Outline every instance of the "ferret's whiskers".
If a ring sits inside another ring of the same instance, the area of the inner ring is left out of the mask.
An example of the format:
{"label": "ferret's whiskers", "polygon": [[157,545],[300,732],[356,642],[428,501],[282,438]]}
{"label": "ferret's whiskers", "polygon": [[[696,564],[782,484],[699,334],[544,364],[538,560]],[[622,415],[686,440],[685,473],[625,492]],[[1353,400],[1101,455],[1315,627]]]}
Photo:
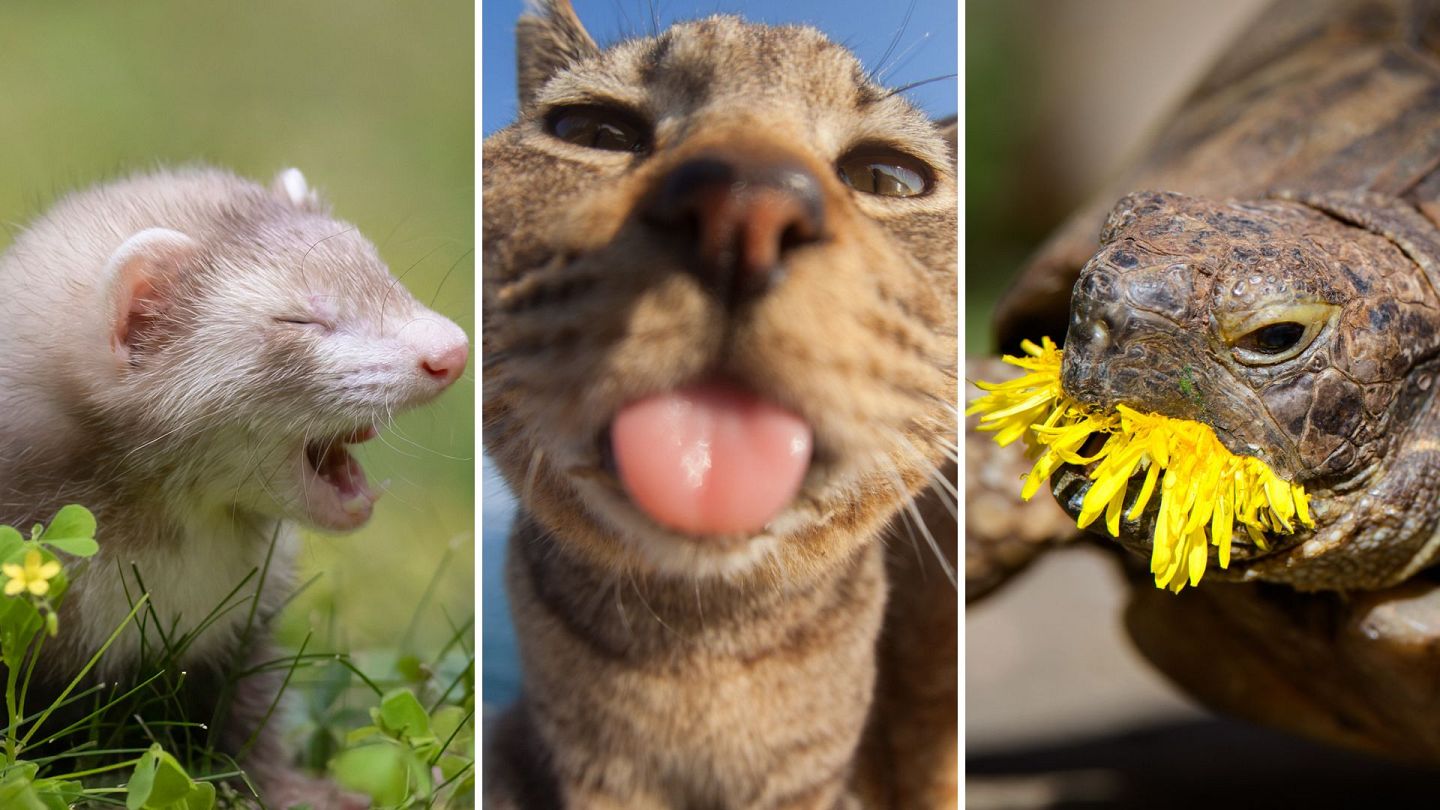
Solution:
{"label": "ferret's whiskers", "polygon": [[354,226],[350,226],[330,235],[323,237],[309,244],[300,261],[298,269],[301,279],[309,286],[309,282],[306,276],[306,263],[310,255],[320,244],[329,240],[357,230]]}
{"label": "ferret's whiskers", "polygon": [[445,284],[453,273],[464,261],[468,257],[472,256],[474,251],[473,245],[464,251],[449,267],[438,282],[430,300],[429,305],[431,309],[435,309],[435,302],[439,295]]}

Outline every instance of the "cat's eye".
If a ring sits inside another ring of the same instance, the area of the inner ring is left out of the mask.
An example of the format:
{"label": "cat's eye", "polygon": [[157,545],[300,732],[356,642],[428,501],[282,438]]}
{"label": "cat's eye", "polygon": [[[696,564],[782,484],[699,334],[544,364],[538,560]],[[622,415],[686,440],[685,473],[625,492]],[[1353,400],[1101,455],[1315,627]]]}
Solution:
{"label": "cat's eye", "polygon": [[1246,365],[1259,366],[1276,364],[1296,357],[1312,344],[1322,331],[1338,314],[1339,307],[1321,302],[1298,302],[1267,307],[1257,311],[1218,316],[1221,335],[1230,345],[1235,358]]}
{"label": "cat's eye", "polygon": [[649,147],[648,130],[635,115],[620,109],[589,105],[562,107],[553,110],[546,118],[546,130],[554,136],[569,143],[588,148],[609,151],[632,152],[645,152]]}
{"label": "cat's eye", "polygon": [[933,177],[930,169],[924,162],[910,155],[885,147],[863,147],[849,153],[840,159],[836,165],[841,180],[859,192],[888,197],[914,197],[927,193],[933,185]]}

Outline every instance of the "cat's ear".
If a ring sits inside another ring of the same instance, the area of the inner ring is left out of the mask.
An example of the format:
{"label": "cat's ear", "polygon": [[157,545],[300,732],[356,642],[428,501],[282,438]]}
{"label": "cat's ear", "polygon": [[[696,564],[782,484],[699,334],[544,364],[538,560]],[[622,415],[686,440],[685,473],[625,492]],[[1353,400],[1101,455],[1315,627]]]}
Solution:
{"label": "cat's ear", "polygon": [[519,98],[522,107],[531,104],[541,86],[558,72],[581,60],[599,53],[600,49],[584,28],[568,0],[529,0],[527,12],[517,23],[517,64]]}
{"label": "cat's ear", "polygon": [[140,347],[152,344],[163,335],[168,311],[173,307],[175,281],[198,258],[200,245],[186,234],[167,228],[156,227],[143,230],[131,236],[113,252],[104,269],[109,298],[109,331],[111,348],[121,366],[134,364]]}
{"label": "cat's ear", "polygon": [[271,191],[299,209],[316,212],[323,212],[324,207],[316,191],[310,187],[302,172],[297,168],[291,167],[280,171],[271,183]]}
{"label": "cat's ear", "polygon": [[958,116],[953,115],[935,122],[936,127],[941,136],[946,140],[953,168],[958,164]]}

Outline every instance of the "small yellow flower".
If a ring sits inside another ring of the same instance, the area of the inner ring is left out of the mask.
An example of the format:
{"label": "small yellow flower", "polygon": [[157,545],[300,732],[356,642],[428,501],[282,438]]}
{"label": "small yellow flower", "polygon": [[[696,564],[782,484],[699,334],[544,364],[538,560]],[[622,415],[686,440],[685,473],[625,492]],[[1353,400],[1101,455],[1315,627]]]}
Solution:
{"label": "small yellow flower", "polygon": [[[988,393],[972,402],[966,414],[982,414],[979,430],[996,432],[996,440],[1003,446],[1023,437],[1030,457],[1037,459],[1021,491],[1027,501],[1061,464],[1095,464],[1089,475],[1093,482],[1083,499],[1076,524],[1083,529],[1103,515],[1107,531],[1118,538],[1120,518],[1137,519],[1159,487],[1160,504],[1154,529],[1151,568],[1157,586],[1175,591],[1199,583],[1208,562],[1208,545],[1217,546],[1219,567],[1228,568],[1235,525],[1241,525],[1250,541],[1263,550],[1268,546],[1263,532],[1294,533],[1296,523],[1314,527],[1303,487],[1284,481],[1259,458],[1235,455],[1222,445],[1209,425],[1141,412],[1119,404],[1114,413],[1095,413],[1064,393],[1059,384],[1062,353],[1048,337],[1038,345],[1028,341],[1021,344],[1029,358],[1005,357],[1004,361],[1031,372],[1007,383],[975,383]],[[1088,458],[1078,452],[1091,434],[1097,432],[1112,434],[1100,450]],[[1129,511],[1123,510],[1130,480],[1143,470],[1145,477]]]}
{"label": "small yellow flower", "polygon": [[0,565],[0,571],[8,578],[4,587],[4,595],[13,596],[26,591],[39,597],[47,593],[50,587],[49,580],[61,572],[61,565],[56,561],[43,562],[40,550],[32,549],[26,553],[23,565],[9,563]]}

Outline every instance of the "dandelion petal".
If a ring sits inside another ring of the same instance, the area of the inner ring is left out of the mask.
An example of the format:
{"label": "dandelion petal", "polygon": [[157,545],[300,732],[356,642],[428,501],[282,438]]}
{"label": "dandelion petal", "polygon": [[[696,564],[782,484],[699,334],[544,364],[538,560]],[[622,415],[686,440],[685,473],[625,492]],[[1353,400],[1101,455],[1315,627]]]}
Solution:
{"label": "dandelion petal", "polygon": [[[1042,336],[1040,342],[1022,341],[1025,356],[1002,358],[1029,373],[1003,383],[975,383],[986,393],[968,405],[966,415],[981,414],[982,428],[1003,445],[1022,439],[1035,463],[1022,485],[1021,496],[1028,501],[1062,464],[1091,465],[1092,482],[1077,516],[1077,526],[1086,527],[1104,514],[1106,531],[1118,537],[1121,518],[1140,519],[1159,485],[1160,499],[1153,532],[1150,567],[1158,587],[1176,591],[1199,583],[1207,568],[1210,546],[1216,546],[1218,566],[1229,568],[1237,523],[1251,544],[1263,551],[1270,548],[1266,533],[1293,534],[1296,524],[1314,527],[1308,496],[1302,486],[1283,479],[1258,458],[1231,454],[1207,424],[1139,412],[1120,404],[1111,412],[1095,412],[1065,394],[1059,382],[1063,354],[1051,339]],[[33,586],[34,574],[7,564],[5,592],[12,595]],[[1123,509],[1128,483],[1143,468],[1146,474],[1129,511]],[[1109,434],[1108,440],[1091,456],[1080,455],[1089,437],[1094,433]]]}

